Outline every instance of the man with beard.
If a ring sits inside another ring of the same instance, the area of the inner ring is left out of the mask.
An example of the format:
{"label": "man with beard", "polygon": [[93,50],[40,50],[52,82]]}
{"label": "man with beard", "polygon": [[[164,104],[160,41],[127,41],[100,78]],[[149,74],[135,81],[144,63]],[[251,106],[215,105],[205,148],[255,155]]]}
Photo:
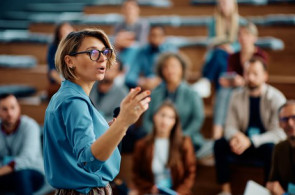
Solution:
{"label": "man with beard", "polygon": [[279,117],[280,125],[284,130],[287,136],[286,140],[281,142],[275,146],[273,156],[272,166],[270,174],[270,179],[266,186],[272,193],[272,194],[279,195],[286,193],[291,194],[295,194],[295,100],[290,100],[279,109]]}
{"label": "man with beard", "polygon": [[18,195],[31,195],[33,192],[38,190],[44,183],[44,174],[43,161],[41,149],[40,131],[37,123],[32,119],[27,116],[21,115],[20,107],[15,96],[10,94],[4,94],[0,96],[0,170],[0,194],[13,192]]}
{"label": "man with beard", "polygon": [[222,190],[221,194],[231,194],[231,189],[229,181],[230,174],[229,167],[229,163],[239,163],[264,164],[265,181],[267,180],[270,167],[274,144],[282,140],[286,137],[283,131],[279,126],[277,111],[281,105],[285,103],[286,99],[282,93],[273,87],[265,83],[268,77],[267,70],[267,66],[262,58],[254,55],[245,66],[244,75],[246,86],[236,90],[232,94],[226,120],[225,127],[224,137],[216,141],[214,147],[215,160],[216,164],[217,178],[218,182],[222,185]]}

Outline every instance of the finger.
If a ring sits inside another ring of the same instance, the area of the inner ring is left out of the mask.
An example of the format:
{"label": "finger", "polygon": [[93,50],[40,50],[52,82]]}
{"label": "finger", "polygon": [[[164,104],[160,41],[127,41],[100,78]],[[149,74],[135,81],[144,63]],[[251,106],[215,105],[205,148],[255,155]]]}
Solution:
{"label": "finger", "polygon": [[140,102],[141,101],[151,94],[150,90],[147,90],[141,93],[136,95],[135,100],[135,101]]}
{"label": "finger", "polygon": [[135,87],[137,88],[132,88],[129,93],[125,98],[125,101],[129,101],[133,100],[136,96],[141,90],[141,88],[139,87]]}
{"label": "finger", "polygon": [[148,109],[149,103],[151,100],[151,98],[149,97],[147,97],[141,101],[140,100],[140,104],[143,109],[143,111],[146,111]]}
{"label": "finger", "polygon": [[148,104],[151,100],[151,98],[149,97],[147,97],[141,101],[134,106],[134,110],[141,114],[148,109]]}

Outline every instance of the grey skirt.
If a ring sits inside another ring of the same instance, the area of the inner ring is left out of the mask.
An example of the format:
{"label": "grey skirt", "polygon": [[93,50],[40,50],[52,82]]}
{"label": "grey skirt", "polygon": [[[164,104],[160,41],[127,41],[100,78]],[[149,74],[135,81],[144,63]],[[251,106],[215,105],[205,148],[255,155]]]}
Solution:
{"label": "grey skirt", "polygon": [[[91,189],[89,193],[86,194],[89,195],[112,195],[112,189],[110,185],[108,184],[107,186],[103,187],[98,187]],[[56,195],[82,195],[82,193],[80,193],[74,190],[70,189],[58,189],[55,194]]]}

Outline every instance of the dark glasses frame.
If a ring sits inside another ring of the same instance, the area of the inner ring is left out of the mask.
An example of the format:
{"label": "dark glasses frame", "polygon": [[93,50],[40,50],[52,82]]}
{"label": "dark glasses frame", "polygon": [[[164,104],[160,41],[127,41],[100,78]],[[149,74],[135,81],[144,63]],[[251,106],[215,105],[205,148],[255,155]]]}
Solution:
{"label": "dark glasses frame", "polygon": [[[102,50],[101,51],[97,49],[87,50],[89,51],[74,52],[69,54],[70,56],[74,56],[78,54],[82,54],[87,53],[92,61],[97,61],[101,56],[102,53],[105,57],[106,55],[103,53],[107,50],[110,51],[111,54],[109,55],[111,56],[106,59],[112,58],[111,57],[113,53],[113,50],[109,48],[106,48]],[[99,53],[97,59],[93,59],[91,58],[93,50],[94,51],[98,51]]]}
{"label": "dark glasses frame", "polygon": [[294,121],[295,123],[295,115],[293,115],[286,117],[282,117],[280,118],[280,122],[285,123],[287,123],[289,120],[290,119]]}

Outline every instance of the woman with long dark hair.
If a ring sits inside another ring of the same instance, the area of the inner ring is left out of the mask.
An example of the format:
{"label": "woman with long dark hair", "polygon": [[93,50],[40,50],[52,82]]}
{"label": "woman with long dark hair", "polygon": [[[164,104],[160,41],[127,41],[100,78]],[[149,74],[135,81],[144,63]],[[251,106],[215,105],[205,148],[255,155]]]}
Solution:
{"label": "woman with long dark hair", "polygon": [[180,194],[191,194],[191,189],[193,185],[196,171],[196,163],[194,149],[190,137],[184,136],[182,135],[182,131],[180,123],[180,119],[174,106],[170,101],[165,101],[156,111],[153,116],[153,131],[143,139],[137,142],[134,153],[133,168],[133,180],[135,188],[138,194],[144,194],[149,193],[156,194],[161,193],[161,190],[165,189],[172,190]]}

